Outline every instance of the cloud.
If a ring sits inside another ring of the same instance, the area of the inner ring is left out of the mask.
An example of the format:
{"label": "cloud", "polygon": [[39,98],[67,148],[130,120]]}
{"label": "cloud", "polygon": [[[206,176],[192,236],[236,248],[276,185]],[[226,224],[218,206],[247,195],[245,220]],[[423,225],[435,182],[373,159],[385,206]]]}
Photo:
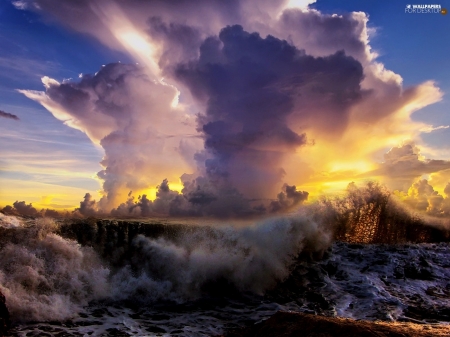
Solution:
{"label": "cloud", "polygon": [[389,184],[392,189],[396,189],[406,191],[412,183],[423,175],[443,171],[450,169],[450,161],[444,160],[427,159],[422,157],[420,154],[420,149],[412,142],[408,142],[400,146],[391,148],[384,156],[384,163],[381,164],[377,170],[368,173],[368,175],[382,176]]}
{"label": "cloud", "polygon": [[129,190],[142,191],[156,185],[166,177],[176,182],[181,173],[191,170],[179,151],[180,140],[194,133],[195,129],[188,115],[184,113],[182,107],[177,107],[173,104],[178,94],[176,88],[164,82],[150,79],[143,68],[135,65],[116,63],[104,66],[94,75],[84,75],[79,82],[68,82],[61,83],[49,78],[42,79],[47,92],[22,91],[26,96],[39,102],[57,118],[63,121],[68,125],[87,134],[90,139],[104,149],[105,155],[101,163],[105,170],[98,172],[98,176],[103,182],[104,197],[99,203],[100,210],[108,211],[124,200]]}
{"label": "cloud", "polygon": [[274,213],[287,210],[292,208],[298,205],[307,200],[309,193],[305,191],[297,191],[296,186],[290,186],[286,184],[283,187],[283,191],[278,194],[277,197],[278,200],[271,202],[270,207],[270,212]]}
{"label": "cloud", "polygon": [[425,127],[420,131],[424,133],[429,133],[439,130],[446,129],[450,128],[450,126],[446,126],[440,125],[442,126],[436,126],[438,127],[429,126]]}
{"label": "cloud", "polygon": [[26,201],[15,201],[12,206],[8,205],[1,209],[1,213],[2,212],[6,214],[18,215],[35,218],[40,217],[50,217],[54,218],[68,215],[68,213],[61,213],[55,210],[51,209],[42,209],[39,211],[34,207],[33,207],[32,203],[26,204]]}
{"label": "cloud", "polygon": [[221,31],[218,38],[214,37],[207,38],[201,46],[198,60],[179,65],[175,71],[176,77],[185,83],[197,99],[206,104],[206,112],[198,116],[198,128],[205,138],[205,153],[198,157],[204,173],[212,179],[227,179],[243,193],[251,197],[269,197],[275,190],[279,190],[283,171],[281,164],[286,155],[294,152],[300,146],[307,144],[306,135],[292,130],[288,121],[289,116],[297,124],[314,116],[321,109],[324,116],[316,126],[327,128],[325,119],[332,120],[335,127],[339,128],[338,124],[345,124],[348,107],[361,98],[360,83],[363,77],[361,65],[357,61],[341,52],[322,58],[314,58],[284,41],[271,36],[262,39],[259,34],[245,32],[241,26],[228,26]]}
{"label": "cloud", "polygon": [[7,119],[20,120],[16,115],[2,111],[1,109],[0,111],[0,117],[7,118]]}
{"label": "cloud", "polygon": [[202,32],[200,27],[195,27],[180,23],[172,22],[169,23],[164,21],[161,16],[153,16],[148,19],[148,33],[152,38],[155,41],[162,45],[162,54],[159,60],[159,67],[163,69],[184,60],[197,58],[199,47],[202,41]]}
{"label": "cloud", "polygon": [[448,183],[444,191],[445,197],[438,193],[429,183],[426,179],[422,179],[417,181],[413,183],[409,189],[407,194],[404,198],[404,201],[411,207],[419,211],[425,212],[428,214],[436,216],[450,216],[450,183]]}
{"label": "cloud", "polygon": [[98,212],[98,207],[96,202],[92,197],[90,193],[86,193],[84,197],[84,200],[80,202],[80,207],[74,210],[75,214],[79,213],[82,216],[87,216],[85,217],[91,216],[95,216]]}
{"label": "cloud", "polygon": [[[387,69],[379,62],[369,43],[368,14],[358,12],[329,16],[312,9],[294,7],[292,1],[214,0],[186,1],[134,0],[119,2],[29,0],[36,10],[80,32],[91,34],[108,47],[128,52],[139,65],[108,64],[93,75],[83,75],[79,82],[71,81],[59,82],[44,76],[45,92],[21,90],[26,96],[40,103],[64,123],[87,134],[91,141],[104,149],[103,168],[97,175],[103,182],[103,197],[95,205],[95,211],[109,212],[112,208],[119,214],[151,214],[158,212],[181,215],[240,216],[289,208],[305,200],[308,195],[325,191],[332,186],[346,186],[349,180],[376,175],[390,182],[397,181],[406,190],[420,174],[438,172],[448,167],[445,160],[424,160],[413,146],[400,145],[407,139],[416,141],[431,126],[410,119],[414,112],[441,99],[443,94],[432,80],[406,89],[402,85],[402,77]],[[381,165],[374,159],[389,148],[393,148]]]}
{"label": "cloud", "polygon": [[373,56],[368,45],[368,37],[367,26],[368,18],[366,14],[361,12],[348,13],[341,15],[325,15],[315,10],[304,11],[295,9],[291,9],[283,12],[275,26],[275,28],[283,38],[290,40],[294,45],[301,46],[310,54],[316,56],[328,55],[340,50],[344,50],[347,55],[350,55],[362,62],[367,63]]}
{"label": "cloud", "polygon": [[136,200],[131,191],[128,196],[128,200],[112,210],[111,214],[115,216],[145,216],[143,217],[167,215],[181,217],[198,217],[203,216],[221,218],[233,218],[255,216],[266,214],[266,208],[262,207],[253,207],[249,199],[244,196],[234,187],[225,185],[219,185],[202,176],[194,178],[189,175],[183,175],[182,179],[184,184],[184,187],[181,193],[170,189],[169,182],[165,179],[157,188],[156,196],[155,200],[149,200],[146,194],[139,196]]}
{"label": "cloud", "polygon": [[17,1],[12,1],[12,3],[17,9],[24,10],[29,8],[29,3],[27,1],[15,0]]}
{"label": "cloud", "polygon": [[445,195],[446,193],[447,198],[450,197],[450,181],[446,186],[444,190]]}
{"label": "cloud", "polygon": [[2,212],[9,214],[18,214],[26,216],[38,216],[39,212],[33,207],[31,203],[27,204],[26,203],[25,201],[15,201],[12,206],[8,205],[2,209]]}

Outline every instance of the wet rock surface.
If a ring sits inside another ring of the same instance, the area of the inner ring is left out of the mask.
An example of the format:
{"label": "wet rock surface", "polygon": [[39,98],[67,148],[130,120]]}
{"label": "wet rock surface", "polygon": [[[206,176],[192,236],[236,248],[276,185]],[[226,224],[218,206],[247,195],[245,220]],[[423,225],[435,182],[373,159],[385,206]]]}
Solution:
{"label": "wet rock surface", "polygon": [[267,320],[253,326],[243,329],[232,331],[226,334],[225,337],[295,337],[299,336],[306,337],[410,337],[424,337],[449,336],[450,332],[450,328],[446,326],[407,324],[358,321],[349,319],[326,317],[301,313],[279,312]]}
{"label": "wet rock surface", "polygon": [[[380,245],[335,243],[329,250],[317,257],[307,251],[297,256],[289,267],[289,275],[279,279],[269,290],[259,293],[250,293],[236,287],[222,273],[210,278],[197,289],[193,298],[183,302],[168,299],[168,279],[185,285],[186,273],[176,267],[171,279],[159,272],[177,261],[173,254],[157,255],[162,252],[171,252],[174,247],[184,247],[185,237],[200,238],[206,242],[217,244],[222,234],[207,227],[195,227],[177,224],[145,223],[101,220],[91,223],[62,223],[54,229],[61,237],[50,234],[48,244],[63,260],[53,260],[54,253],[41,260],[49,266],[62,266],[56,261],[92,262],[90,258],[72,260],[59,252],[71,252],[70,256],[97,257],[113,274],[125,267],[123,282],[108,283],[116,297],[90,301],[70,311],[74,315],[67,318],[54,317],[31,321],[27,315],[20,321],[12,303],[25,303],[8,299],[10,311],[16,320],[10,334],[24,336],[126,336],[217,336],[231,329],[249,327],[270,317],[280,310],[313,314],[313,317],[340,317],[373,321],[380,320],[393,327],[398,320],[404,324],[419,323],[424,325],[450,323],[450,306],[448,300],[450,293],[450,243]],[[0,233],[0,248],[6,249],[13,243],[15,250],[9,249],[10,253],[23,252],[23,242],[28,241],[31,248],[39,247],[39,230],[30,242],[29,236],[34,227],[26,225],[18,228],[4,228]],[[199,270],[208,270],[230,254],[227,246],[226,253],[205,268],[201,264]],[[37,269],[41,275],[53,281],[53,269]],[[37,287],[37,293],[46,296],[51,289]],[[144,302],[149,293],[160,296],[150,302]],[[4,271],[15,265],[4,258]],[[32,250],[32,257],[42,257],[42,250]],[[117,289],[130,290],[132,295],[123,296]],[[72,279],[75,269],[69,268],[67,275]],[[245,260],[249,250],[245,247],[245,253],[239,261]],[[154,256],[168,257],[164,263]],[[149,251],[147,243],[151,238],[153,242]],[[198,244],[199,240],[192,240],[194,249]],[[24,268],[16,268],[19,276]],[[15,293],[9,290],[6,295],[11,296]],[[144,277],[147,272],[153,279]],[[284,336],[280,331],[274,336]],[[84,275],[84,269],[76,269]],[[60,279],[53,283],[58,286]],[[64,287],[57,291],[66,291]]]}
{"label": "wet rock surface", "polygon": [[9,312],[6,306],[5,299],[4,295],[0,292],[0,336],[2,336],[6,334],[10,327],[10,319]]}

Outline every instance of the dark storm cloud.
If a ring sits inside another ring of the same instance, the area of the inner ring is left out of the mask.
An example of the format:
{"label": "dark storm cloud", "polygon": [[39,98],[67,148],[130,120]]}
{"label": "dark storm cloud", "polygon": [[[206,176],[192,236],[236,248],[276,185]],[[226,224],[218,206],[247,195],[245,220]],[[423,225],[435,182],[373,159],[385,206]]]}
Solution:
{"label": "dark storm cloud", "polygon": [[1,109],[0,111],[0,117],[7,118],[7,119],[20,120],[16,115],[2,111]]}
{"label": "dark storm cloud", "polygon": [[62,215],[61,213],[55,210],[46,208],[48,209],[43,209],[41,210],[41,214],[46,217],[54,218],[61,217]]}
{"label": "dark storm cloud", "polygon": [[31,203],[27,204],[26,203],[25,201],[15,201],[12,206],[8,205],[2,209],[2,213],[3,212],[7,214],[17,214],[25,216],[37,216],[40,214],[39,213],[36,208],[33,207]]}
{"label": "dark storm cloud", "polygon": [[292,130],[288,117],[294,119],[294,126],[304,118],[320,113],[326,114],[322,117],[334,119],[336,114],[340,120],[346,120],[346,108],[361,97],[360,83],[363,77],[362,68],[359,62],[341,52],[322,58],[314,58],[286,42],[269,35],[262,39],[258,33],[248,33],[239,25],[223,28],[218,37],[207,38],[200,48],[199,60],[179,65],[175,73],[178,79],[186,83],[195,97],[207,104],[206,113],[198,117],[198,128],[204,135],[207,160],[202,163],[208,176],[217,178],[226,177],[241,191],[247,194],[259,186],[268,186],[271,193],[275,185],[280,182],[282,175],[281,163],[285,154],[294,152],[296,148],[306,144],[306,134]]}
{"label": "dark storm cloud", "polygon": [[218,177],[211,172],[206,176],[193,177],[186,175],[182,177],[184,188],[181,195],[174,199],[171,204],[170,213],[173,215],[182,215],[189,216],[193,215],[202,216],[211,216],[224,218],[248,216],[260,214],[254,207],[249,199],[235,187],[229,183],[229,180],[222,177]]}
{"label": "dark storm cloud", "polygon": [[[152,203],[145,194],[136,201],[132,196],[115,210],[113,214],[134,215],[167,214],[179,216],[193,216],[238,217],[285,211],[302,203],[309,197],[306,191],[297,191],[296,186],[284,185],[276,200],[269,199],[279,191],[284,171],[281,166],[285,155],[306,144],[306,135],[291,129],[288,120],[293,114],[295,122],[318,113],[324,108],[324,114],[334,114],[345,120],[348,106],[359,100],[361,94],[359,85],[363,77],[361,65],[357,61],[341,52],[322,58],[317,58],[307,55],[287,42],[270,36],[264,39],[257,34],[245,32],[241,26],[231,26],[223,29],[218,37],[209,37],[201,44],[198,59],[179,65],[175,70],[175,76],[188,85],[193,95],[201,102],[206,102],[206,113],[198,115],[198,130],[203,134],[205,150],[196,154],[200,175],[182,175],[183,189],[181,193],[171,190],[168,181],[164,180],[158,187],[156,198]],[[159,19],[154,19],[153,23],[164,35],[173,34],[173,40],[182,39],[184,34],[197,37],[196,33],[183,26],[168,26]],[[304,106],[299,106],[299,95],[305,95]],[[115,137],[114,133],[105,138]],[[111,146],[116,142],[108,141]]]}
{"label": "dark storm cloud", "polygon": [[131,193],[127,202],[112,210],[111,214],[117,216],[141,216],[164,215],[179,216],[183,217],[190,216],[204,216],[220,218],[246,217],[251,216],[261,215],[265,213],[266,209],[260,206],[253,206],[250,200],[232,186],[213,181],[209,178],[201,177],[194,178],[188,175],[183,176],[184,187],[181,193],[170,189],[169,182],[165,179],[157,188],[156,198],[153,202],[147,198],[147,195],[139,196],[137,202]]}
{"label": "dark storm cloud", "polygon": [[13,203],[14,208],[16,209],[18,213],[23,215],[34,216],[38,214],[38,211],[33,207],[31,203],[30,204],[26,204],[25,201],[17,201]]}
{"label": "dark storm cloud", "polygon": [[270,211],[274,213],[288,210],[300,204],[308,199],[309,192],[304,191],[297,191],[296,186],[290,186],[285,184],[282,191],[278,195],[276,201],[272,201],[270,205]]}
{"label": "dark storm cloud", "polygon": [[[96,202],[87,194],[78,212],[87,216],[100,212],[127,216],[160,214],[229,217],[285,211],[307,200],[308,193],[286,183],[305,183],[311,171],[326,169],[328,163],[346,161],[342,149],[357,147],[372,137],[381,139],[361,156],[366,157],[392,144],[391,133],[410,135],[408,111],[403,118],[393,118],[404,108],[417,109],[427,96],[430,103],[437,100],[440,94],[431,82],[423,86],[403,89],[400,76],[386,70],[369,50],[366,13],[326,15],[314,10],[284,9],[288,2],[283,0],[130,0],[124,1],[30,0],[44,13],[77,30],[91,34],[104,44],[129,53],[140,65],[108,64],[94,75],[85,75],[79,82],[69,81],[62,83],[44,77],[45,93],[22,91],[29,97],[41,103],[57,118],[69,125],[86,133],[93,142],[102,146],[105,152],[98,175],[103,181],[103,198]],[[393,149],[378,172],[394,177],[402,170],[418,171],[446,164],[438,161],[423,161],[411,154],[411,162],[395,159],[399,154]],[[324,149],[324,141],[328,143],[324,154],[300,149],[317,140],[317,149]],[[170,181],[180,190],[177,178],[182,174],[183,191],[178,192],[170,188]],[[392,130],[384,126],[395,122],[403,126]],[[156,200],[147,197],[157,184]]]}
{"label": "dark storm cloud", "polygon": [[90,193],[86,193],[84,197],[84,200],[80,202],[80,207],[75,210],[75,212],[79,212],[82,216],[93,216],[97,214],[96,206],[97,208],[96,202],[92,197]]}
{"label": "dark storm cloud", "polygon": [[9,205],[6,206],[2,209],[0,211],[6,214],[15,215],[34,217],[50,217],[54,218],[63,216],[69,214],[64,214],[53,209],[42,209],[39,211],[34,207],[33,207],[31,203],[28,204],[24,201],[17,201],[13,203],[13,206]]}
{"label": "dark storm cloud", "polygon": [[177,62],[197,58],[198,53],[198,49],[201,43],[201,29],[184,24],[171,22],[169,23],[165,22],[161,17],[153,16],[148,21],[149,27],[148,31],[150,35],[153,38],[163,45],[164,52],[162,54],[159,61],[159,66],[163,69]]}

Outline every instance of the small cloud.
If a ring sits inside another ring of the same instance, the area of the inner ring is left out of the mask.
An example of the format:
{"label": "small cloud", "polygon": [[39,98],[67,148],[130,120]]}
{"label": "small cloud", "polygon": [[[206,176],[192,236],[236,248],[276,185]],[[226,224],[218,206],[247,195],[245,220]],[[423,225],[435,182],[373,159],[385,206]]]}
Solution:
{"label": "small cloud", "polygon": [[424,133],[431,133],[431,132],[443,129],[447,129],[450,128],[450,127],[448,124],[447,126],[441,125],[442,126],[435,127],[431,126],[427,126],[421,129],[420,131]]}
{"label": "small cloud", "polygon": [[12,4],[16,9],[21,10],[30,10],[37,9],[37,10],[41,9],[41,8],[38,3],[33,1],[27,0],[14,0],[13,2],[12,0]]}
{"label": "small cloud", "polygon": [[0,117],[2,117],[7,118],[15,120],[20,120],[19,117],[13,114],[5,112],[1,110],[0,111]]}
{"label": "small cloud", "polygon": [[20,10],[24,10],[28,9],[29,5],[26,1],[13,1],[12,3],[16,8]]}

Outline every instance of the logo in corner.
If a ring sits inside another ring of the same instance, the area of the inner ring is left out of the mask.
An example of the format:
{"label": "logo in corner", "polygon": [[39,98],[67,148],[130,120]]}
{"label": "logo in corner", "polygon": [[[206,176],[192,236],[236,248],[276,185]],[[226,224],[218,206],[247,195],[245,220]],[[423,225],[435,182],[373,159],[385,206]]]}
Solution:
{"label": "logo in corner", "polygon": [[405,13],[410,14],[439,14],[446,15],[447,13],[447,9],[443,8],[440,4],[407,4],[405,8]]}

